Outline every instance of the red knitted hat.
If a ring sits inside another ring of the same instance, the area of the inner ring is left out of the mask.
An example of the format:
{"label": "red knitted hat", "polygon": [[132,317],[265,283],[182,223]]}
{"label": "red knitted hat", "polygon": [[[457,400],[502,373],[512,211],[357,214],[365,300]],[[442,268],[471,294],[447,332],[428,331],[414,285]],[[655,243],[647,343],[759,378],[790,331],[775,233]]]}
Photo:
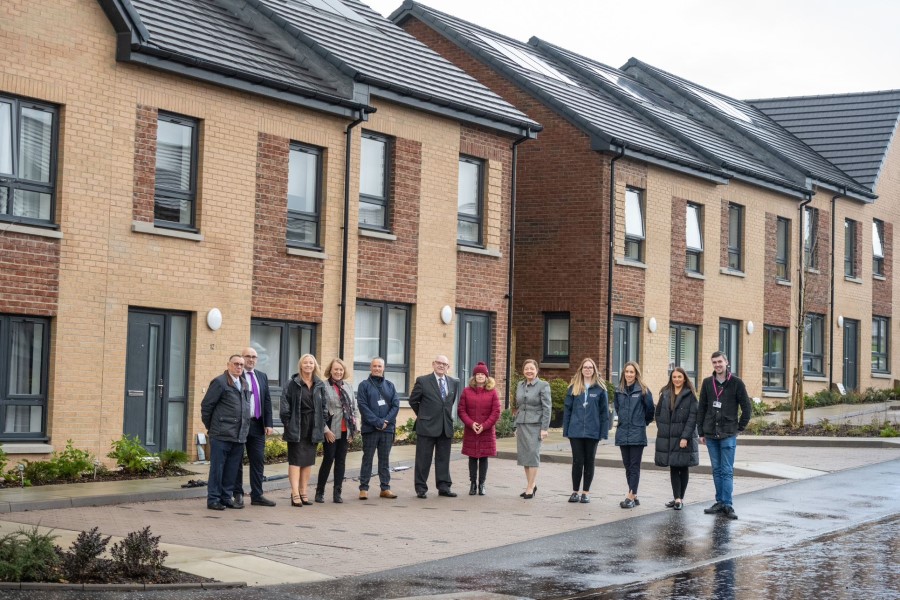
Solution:
{"label": "red knitted hat", "polygon": [[486,377],[490,377],[488,368],[484,362],[479,362],[473,370],[473,376],[480,373],[485,375]]}

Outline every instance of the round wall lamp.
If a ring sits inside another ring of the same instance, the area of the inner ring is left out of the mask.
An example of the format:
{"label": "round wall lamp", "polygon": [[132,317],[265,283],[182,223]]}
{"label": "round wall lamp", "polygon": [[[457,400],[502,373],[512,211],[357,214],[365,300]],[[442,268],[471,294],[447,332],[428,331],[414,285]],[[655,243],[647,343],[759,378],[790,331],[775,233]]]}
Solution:
{"label": "round wall lamp", "polygon": [[746,330],[748,334],[752,334],[754,331],[755,327],[753,322],[752,321],[748,321],[746,325]]}
{"label": "round wall lamp", "polygon": [[842,315],[838,315],[837,319],[837,323],[838,327],[843,327],[844,323],[844,318]]}
{"label": "round wall lamp", "polygon": [[221,327],[223,318],[221,311],[217,308],[211,308],[206,317],[206,321],[209,328],[213,331],[217,331]]}
{"label": "round wall lamp", "polygon": [[651,317],[648,321],[648,328],[651,333],[655,333],[657,331],[658,327],[657,320],[653,317]]}
{"label": "round wall lamp", "polygon": [[452,320],[453,315],[453,311],[449,305],[445,305],[440,311],[440,315],[441,321],[445,324],[450,324]]}

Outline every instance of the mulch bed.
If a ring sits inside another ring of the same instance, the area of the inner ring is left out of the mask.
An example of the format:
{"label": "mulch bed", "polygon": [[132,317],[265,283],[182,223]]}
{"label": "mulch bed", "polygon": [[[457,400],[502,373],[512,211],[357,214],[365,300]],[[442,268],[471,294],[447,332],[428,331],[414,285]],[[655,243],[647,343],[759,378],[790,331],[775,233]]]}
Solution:
{"label": "mulch bed", "polygon": [[880,437],[881,426],[842,424],[808,424],[801,427],[793,428],[788,425],[777,423],[770,423],[762,426],[757,430],[746,430],[747,434],[770,436],[800,436],[823,437]]}
{"label": "mulch bed", "polygon": [[217,581],[212,579],[166,567],[161,567],[156,573],[142,577],[127,577],[116,570],[113,561],[106,559],[98,559],[101,564],[94,575],[75,581],[69,581],[64,579],[60,569],[52,576],[47,579],[46,583],[80,583],[103,584],[132,584],[136,583],[147,584],[201,583]]}
{"label": "mulch bed", "polygon": [[[32,482],[32,487],[47,485],[64,484],[73,484],[137,480],[187,476],[197,474],[193,472],[180,467],[172,467],[163,472],[149,472],[136,474],[132,473],[127,473],[120,470],[99,470],[95,479],[93,474],[84,475],[80,479],[72,480],[60,479],[37,483]],[[9,482],[4,480],[0,480],[0,489],[20,488],[19,482]]]}

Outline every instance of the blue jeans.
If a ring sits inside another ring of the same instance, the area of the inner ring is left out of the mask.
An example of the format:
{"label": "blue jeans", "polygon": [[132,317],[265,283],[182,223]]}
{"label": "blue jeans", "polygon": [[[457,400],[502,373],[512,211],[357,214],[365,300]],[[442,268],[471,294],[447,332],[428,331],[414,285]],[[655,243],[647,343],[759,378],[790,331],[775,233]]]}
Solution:
{"label": "blue jeans", "polygon": [[733,474],[737,437],[737,435],[722,439],[705,438],[710,460],[716,493],[715,501],[731,507],[733,491]]}
{"label": "blue jeans", "polygon": [[214,438],[210,438],[210,467],[207,484],[208,490],[207,504],[231,502],[239,469],[240,469],[244,450],[244,444],[219,440]]}

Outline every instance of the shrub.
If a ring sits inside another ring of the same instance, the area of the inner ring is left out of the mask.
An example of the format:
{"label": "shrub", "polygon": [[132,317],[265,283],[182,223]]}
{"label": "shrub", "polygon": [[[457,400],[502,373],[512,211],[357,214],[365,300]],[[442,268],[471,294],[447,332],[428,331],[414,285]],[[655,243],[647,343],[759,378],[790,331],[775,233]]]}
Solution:
{"label": "shrub", "polygon": [[349,443],[348,450],[351,451],[362,451],[363,447],[362,435],[358,432]]}
{"label": "shrub", "polygon": [[25,479],[36,485],[43,484],[58,479],[59,475],[57,466],[54,462],[48,461],[31,461],[27,459],[23,461],[25,467],[24,472]]}
{"label": "shrub", "polygon": [[76,582],[90,580],[100,568],[102,564],[100,557],[105,551],[110,539],[108,535],[105,539],[99,532],[98,527],[94,527],[88,532],[81,531],[68,551],[63,554],[62,565],[66,579]]}
{"label": "shrub", "polygon": [[71,438],[67,443],[65,450],[61,453],[54,452],[52,456],[51,460],[55,465],[59,477],[68,480],[74,480],[80,478],[83,473],[93,470],[93,457],[89,452],[74,448]]}
{"label": "shrub", "polygon": [[503,438],[512,436],[515,428],[515,419],[512,414],[511,410],[506,409],[501,412],[501,416],[495,424],[496,434],[498,438]]}
{"label": "shrub", "polygon": [[765,416],[768,412],[768,408],[766,404],[761,399],[757,398],[752,398],[752,416],[755,417]]}
{"label": "shrub", "polygon": [[287,442],[279,437],[272,436],[266,439],[264,453],[265,460],[269,461],[273,461],[287,457]]}
{"label": "shrub", "polygon": [[764,435],[769,427],[769,423],[762,419],[752,419],[746,428],[746,433],[753,435]]}
{"label": "shrub", "polygon": [[823,418],[819,421],[819,425],[823,432],[831,434],[837,431],[837,426],[833,424],[827,418]]}
{"label": "shrub", "polygon": [[879,432],[879,436],[884,438],[893,437],[900,437],[900,431],[891,423],[886,421],[883,426]]}
{"label": "shrub", "polygon": [[167,449],[162,451],[158,454],[160,470],[167,471],[170,469],[179,467],[188,462],[189,458],[186,452],[175,449]]}
{"label": "shrub", "polygon": [[141,444],[136,435],[132,437],[124,434],[120,439],[112,442],[111,447],[111,451],[106,455],[110,458],[114,458],[119,466],[127,473],[142,473],[158,469],[158,464],[148,460],[152,456]]}
{"label": "shrub", "polygon": [[458,441],[462,440],[464,433],[464,425],[461,421],[457,419],[454,423],[453,440]]}
{"label": "shrub", "polygon": [[396,427],[397,436],[403,436],[406,441],[411,444],[416,442],[416,436],[415,425],[416,421],[414,418],[410,417],[404,425],[400,425]]}
{"label": "shrub", "polygon": [[516,392],[519,382],[523,380],[525,377],[516,371],[514,371],[511,373],[508,391],[509,399],[509,405],[511,409],[516,409]]}
{"label": "shrub", "polygon": [[154,574],[162,566],[168,552],[159,549],[160,536],[152,536],[148,526],[141,530],[129,533],[123,540],[113,545],[110,553],[115,564],[122,573],[129,577],[141,578]]}
{"label": "shrub", "polygon": [[555,413],[563,411],[565,398],[569,386],[568,382],[561,378],[557,378],[549,381],[550,389],[551,387],[552,411]]}
{"label": "shrub", "polygon": [[49,579],[60,560],[54,541],[56,537],[50,533],[40,534],[36,526],[29,530],[21,529],[15,532],[4,535],[0,540],[0,580],[17,582],[24,581],[45,581]]}
{"label": "shrub", "polygon": [[8,461],[8,456],[0,445],[0,473],[5,472]]}

